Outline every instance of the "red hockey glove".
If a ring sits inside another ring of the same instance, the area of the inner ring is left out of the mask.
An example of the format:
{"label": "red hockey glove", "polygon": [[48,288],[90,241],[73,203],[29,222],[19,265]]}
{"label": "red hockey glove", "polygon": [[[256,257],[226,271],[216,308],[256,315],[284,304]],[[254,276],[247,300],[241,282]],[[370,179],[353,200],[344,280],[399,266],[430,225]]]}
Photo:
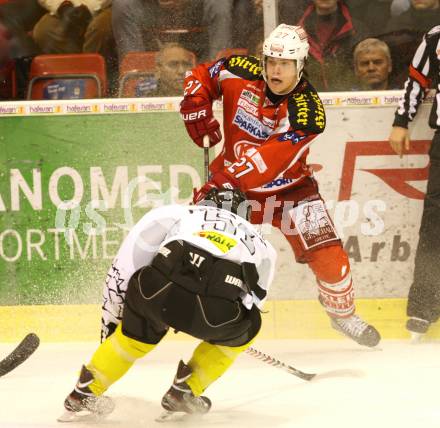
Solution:
{"label": "red hockey glove", "polygon": [[206,194],[213,188],[228,188],[232,189],[235,188],[239,188],[239,182],[234,178],[227,175],[223,172],[218,172],[213,175],[210,180],[197,191],[194,189],[193,199],[193,203],[196,204],[205,198]]}
{"label": "red hockey glove", "polygon": [[188,97],[183,99],[180,105],[180,112],[188,133],[191,138],[198,146],[203,147],[203,137],[207,134],[209,137],[211,147],[221,141],[222,136],[220,130],[220,124],[213,116],[211,102],[200,97]]}

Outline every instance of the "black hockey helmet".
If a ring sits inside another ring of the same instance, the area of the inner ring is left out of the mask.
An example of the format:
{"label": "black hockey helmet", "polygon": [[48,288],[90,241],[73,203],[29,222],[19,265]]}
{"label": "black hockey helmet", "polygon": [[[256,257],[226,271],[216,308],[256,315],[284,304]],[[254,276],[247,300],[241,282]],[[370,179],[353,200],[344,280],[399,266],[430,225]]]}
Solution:
{"label": "black hockey helmet", "polygon": [[221,188],[212,188],[198,204],[199,205],[205,205],[212,206],[212,203],[206,203],[206,201],[212,201],[217,208],[225,209],[246,219],[249,220],[251,213],[251,205],[247,201],[246,197],[242,191],[237,188],[233,189]]}

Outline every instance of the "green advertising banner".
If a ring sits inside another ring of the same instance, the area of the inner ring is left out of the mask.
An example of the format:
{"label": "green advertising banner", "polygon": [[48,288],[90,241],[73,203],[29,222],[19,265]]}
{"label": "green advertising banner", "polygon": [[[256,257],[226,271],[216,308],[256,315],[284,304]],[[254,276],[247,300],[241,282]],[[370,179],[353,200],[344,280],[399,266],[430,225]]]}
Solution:
{"label": "green advertising banner", "polygon": [[185,203],[191,200],[192,188],[199,185],[203,167],[202,151],[191,143],[177,113],[173,112],[160,112],[152,114],[145,113],[114,115],[105,114],[89,115],[10,117],[0,118],[0,157],[1,161],[0,182],[0,305],[98,303],[108,267],[121,241],[134,222],[154,206],[173,202]]}

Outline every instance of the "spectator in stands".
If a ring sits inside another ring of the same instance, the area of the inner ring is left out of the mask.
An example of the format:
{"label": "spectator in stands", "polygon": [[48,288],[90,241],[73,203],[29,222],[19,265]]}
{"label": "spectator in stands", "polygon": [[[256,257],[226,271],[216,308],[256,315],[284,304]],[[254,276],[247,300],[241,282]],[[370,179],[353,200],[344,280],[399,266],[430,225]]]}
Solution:
{"label": "spectator in stands", "polygon": [[116,83],[118,76],[118,68],[116,50],[112,32],[111,0],[39,0],[42,6],[46,8],[46,13],[35,26],[33,33],[34,38],[43,53],[49,54],[68,53],[98,53],[105,58],[108,79],[111,93],[116,89]]}
{"label": "spectator in stands", "polygon": [[255,11],[253,0],[113,0],[113,30],[120,62],[128,51],[138,51],[159,50],[164,42],[177,42],[197,55],[198,60],[205,60],[209,58],[214,58],[219,50],[230,47],[248,47],[237,43],[248,40],[250,34],[253,30]]}
{"label": "spectator in stands", "polygon": [[205,24],[208,28],[209,40],[209,44],[208,59],[215,58],[217,53],[221,50],[227,48],[250,48],[253,39],[259,34],[263,37],[263,20],[262,13],[257,15],[257,9],[262,0],[203,0],[204,16]]}
{"label": "spectator in stands", "polygon": [[303,15],[305,11],[311,2],[310,0],[294,0],[296,1],[288,0],[278,0],[278,22],[284,22],[290,25],[296,25]]}
{"label": "spectator in stands", "polygon": [[342,0],[312,0],[297,24],[306,29],[310,46],[307,71],[313,81],[317,90],[327,91],[348,90],[353,86],[353,75],[351,66],[352,50],[356,43],[365,38],[367,31],[362,23],[352,18],[349,9]]}
{"label": "spectator in stands", "polygon": [[186,49],[178,43],[167,43],[162,48],[157,55],[156,60],[156,80],[152,85],[152,79],[148,77],[139,81],[136,88],[136,96],[148,97],[181,96],[183,93],[183,85],[186,71],[190,70],[195,67],[196,63],[194,53]]}
{"label": "spectator in stands", "polygon": [[40,51],[29,34],[36,23],[44,13],[44,9],[39,4],[37,0],[10,0],[0,5],[0,22],[9,33],[10,37],[9,47],[10,49],[10,55],[13,59],[33,56]]}
{"label": "spectator in stands", "polygon": [[[33,40],[30,33],[36,23],[44,13],[44,9],[39,4],[37,0],[9,0],[5,2],[0,2],[0,26],[3,30],[3,34],[0,38],[0,47],[2,59],[0,62],[1,98],[6,99],[15,98],[20,99],[24,98],[25,94],[30,63],[33,57],[40,52],[38,47]],[[15,87],[14,91],[11,89]]]}
{"label": "spectator in stands", "polygon": [[392,0],[391,9],[391,16],[396,16],[401,14],[410,8],[410,0]]}
{"label": "spectator in stands", "polygon": [[[351,16],[357,20],[363,23],[369,34],[377,34],[382,32],[390,17],[390,12],[392,0],[344,0],[345,5],[347,6]],[[279,0],[278,6],[279,18],[279,22],[286,22],[290,24],[295,24],[299,21],[312,0]],[[399,1],[406,1],[404,0],[396,0]]]}
{"label": "spectator in stands", "polygon": [[51,54],[62,53],[96,52],[106,57],[112,56],[113,39],[112,37],[110,0],[74,0],[70,1],[56,0],[39,0],[41,5],[45,8],[47,12],[34,27],[33,35],[42,52]]}
{"label": "spectator in stands", "polygon": [[410,64],[416,48],[421,41],[424,34],[428,29],[440,23],[440,0],[410,0],[408,9],[400,15],[392,17],[388,24],[384,33],[377,37],[386,42],[390,49],[393,61],[393,67],[392,80],[398,88],[402,87],[407,77],[407,69]]}
{"label": "spectator in stands", "polygon": [[163,46],[157,57],[157,75],[158,85],[156,91],[149,96],[182,96],[185,73],[195,67],[196,63],[194,54],[177,43],[171,43]]}
{"label": "spectator in stands", "polygon": [[386,43],[378,39],[372,38],[367,38],[359,43],[355,48],[353,57],[354,71],[359,83],[359,87],[354,89],[367,90],[385,90],[390,89],[389,83],[389,79],[392,69],[392,62],[389,48]]}
{"label": "spectator in stands", "polygon": [[363,23],[367,29],[368,34],[375,35],[382,33],[390,18],[391,14],[391,5],[393,0],[344,0],[349,9],[352,17]]}
{"label": "spectator in stands", "polygon": [[440,24],[440,0],[411,0],[409,9],[400,15],[391,18],[386,28],[386,32],[389,32],[399,30],[411,30],[421,33],[417,41],[420,42],[424,33],[434,26]]}

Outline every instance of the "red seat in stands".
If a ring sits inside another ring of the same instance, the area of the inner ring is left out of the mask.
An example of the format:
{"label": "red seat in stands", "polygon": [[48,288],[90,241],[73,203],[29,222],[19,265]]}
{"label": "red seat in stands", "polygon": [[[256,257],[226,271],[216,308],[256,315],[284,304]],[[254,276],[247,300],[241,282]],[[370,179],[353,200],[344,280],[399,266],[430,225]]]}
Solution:
{"label": "red seat in stands", "polygon": [[98,98],[105,96],[107,91],[107,84],[105,62],[103,57],[96,53],[80,53],[78,54],[57,54],[39,55],[34,58],[31,65],[27,95],[27,99],[39,100],[46,99],[75,99]]}
{"label": "red seat in stands", "polygon": [[131,52],[127,53],[121,62],[119,72],[119,97],[134,97],[141,96],[138,89],[140,83],[145,86],[148,86],[149,82],[154,86],[156,81],[155,75],[156,67],[156,59],[157,51],[147,51],[145,52]]}

